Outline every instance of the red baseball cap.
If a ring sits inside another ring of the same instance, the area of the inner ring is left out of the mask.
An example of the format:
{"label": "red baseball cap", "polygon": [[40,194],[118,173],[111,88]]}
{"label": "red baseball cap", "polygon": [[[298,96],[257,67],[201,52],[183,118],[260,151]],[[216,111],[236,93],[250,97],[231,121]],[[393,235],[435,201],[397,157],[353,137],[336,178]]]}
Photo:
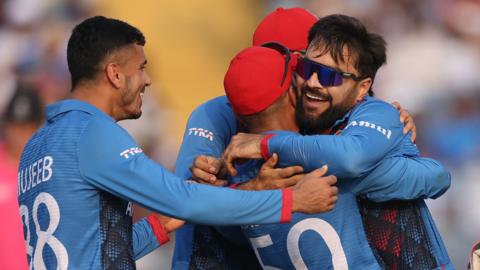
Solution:
{"label": "red baseball cap", "polygon": [[286,56],[275,49],[257,46],[253,46],[243,50],[233,58],[227,71],[224,78],[224,86],[226,94],[235,112],[240,115],[251,115],[262,111],[271,105],[287,90],[290,85],[292,77],[292,73],[296,64],[296,57],[294,56],[288,62],[287,68],[285,68],[286,62]]}
{"label": "red baseball cap", "polygon": [[286,46],[291,50],[298,50],[296,51],[306,50],[308,46],[308,32],[313,25],[318,19],[316,16],[307,10],[302,8],[290,8],[286,9],[282,8],[277,8],[276,10],[265,17],[256,28],[253,37],[253,45],[258,46],[267,42],[278,42]]}

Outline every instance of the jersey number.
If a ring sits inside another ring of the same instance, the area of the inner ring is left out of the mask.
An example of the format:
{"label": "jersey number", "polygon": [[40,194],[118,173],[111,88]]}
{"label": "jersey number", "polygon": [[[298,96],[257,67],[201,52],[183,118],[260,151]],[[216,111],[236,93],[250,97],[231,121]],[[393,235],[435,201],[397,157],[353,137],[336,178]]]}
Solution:
{"label": "jersey number", "polygon": [[[300,221],[293,226],[292,227],[289,232],[286,241],[288,254],[291,261],[295,268],[296,269],[308,269],[300,253],[299,242],[301,234],[308,230],[312,230],[318,233],[324,240],[332,255],[332,264],[335,270],[343,270],[348,269],[348,266],[345,254],[338,235],[332,226],[327,222],[318,218],[309,218]],[[264,265],[264,264],[259,254],[258,249],[273,245],[272,239],[269,234],[250,239],[260,263],[264,269],[271,270],[276,270],[280,268]]]}
{"label": "jersey number", "polygon": [[[23,205],[20,206],[20,212],[22,221],[26,229],[26,240],[25,238],[27,253],[30,257],[30,269],[47,269],[42,256],[45,245],[47,245],[52,249],[57,261],[57,269],[68,269],[68,254],[66,249],[64,246],[53,234],[57,228],[60,220],[60,214],[59,207],[54,197],[48,193],[42,192],[36,198],[33,205],[33,216],[32,216],[35,226],[35,232],[37,236],[37,242],[35,248],[30,245],[29,210],[27,206]],[[48,212],[50,222],[45,232],[41,230],[38,218],[38,209],[41,204],[44,204]]]}

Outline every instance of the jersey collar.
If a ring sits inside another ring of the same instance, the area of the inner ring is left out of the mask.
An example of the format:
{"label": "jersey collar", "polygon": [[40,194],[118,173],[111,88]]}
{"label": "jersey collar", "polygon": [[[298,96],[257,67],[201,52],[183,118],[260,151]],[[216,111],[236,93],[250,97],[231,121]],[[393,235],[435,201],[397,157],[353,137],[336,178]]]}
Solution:
{"label": "jersey collar", "polygon": [[96,107],[86,102],[80,100],[74,99],[68,99],[61,101],[57,102],[46,107],[46,112],[47,120],[49,121],[58,115],[64,113],[71,111],[83,111],[95,116],[100,117],[108,118],[114,121],[114,119]]}

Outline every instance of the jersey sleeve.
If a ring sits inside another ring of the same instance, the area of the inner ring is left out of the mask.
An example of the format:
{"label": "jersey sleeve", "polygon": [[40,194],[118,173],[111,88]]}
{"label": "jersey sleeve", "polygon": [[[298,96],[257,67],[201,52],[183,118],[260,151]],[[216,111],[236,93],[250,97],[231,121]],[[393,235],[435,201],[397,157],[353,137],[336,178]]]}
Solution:
{"label": "jersey sleeve", "polygon": [[268,154],[278,153],[280,160],[280,164],[302,165],[306,171],[315,169],[327,164],[329,168],[329,174],[334,174],[338,177],[350,179],[361,177],[369,173],[381,159],[385,157],[404,137],[402,124],[399,120],[399,113],[390,105],[382,101],[374,100],[356,108],[350,116],[349,123],[339,136],[327,135],[299,136],[274,136],[268,140]]}
{"label": "jersey sleeve", "polygon": [[206,155],[219,158],[223,153],[231,138],[236,132],[236,119],[226,97],[222,96],[211,100],[201,105],[193,111],[188,120],[176,164],[175,174],[182,178],[187,179],[191,177],[191,173],[189,169],[192,164],[194,159],[199,155]]}
{"label": "jersey sleeve", "polygon": [[369,199],[378,202],[392,200],[407,200],[421,198],[436,198],[440,196],[449,188],[451,180],[450,174],[446,168],[436,161],[430,158],[414,157],[392,157],[382,160],[374,170],[368,175],[362,179],[352,183],[353,187],[352,189],[354,193],[365,196]]}
{"label": "jersey sleeve", "polygon": [[147,208],[159,213],[196,223],[207,224],[224,225],[276,223],[285,220],[289,220],[291,211],[291,203],[284,194],[288,194],[289,190],[282,190],[255,192],[243,192],[235,190],[185,182],[147,157],[128,134],[128,133],[115,123],[100,119],[93,119],[83,131],[78,147],[79,170],[84,179],[93,186],[129,201],[135,202]]}
{"label": "jersey sleeve", "polygon": [[146,217],[136,222],[133,226],[132,234],[133,244],[133,249],[134,259],[137,260],[148,254],[157,248],[164,243],[160,243],[158,239],[154,233],[152,227],[148,221]]}

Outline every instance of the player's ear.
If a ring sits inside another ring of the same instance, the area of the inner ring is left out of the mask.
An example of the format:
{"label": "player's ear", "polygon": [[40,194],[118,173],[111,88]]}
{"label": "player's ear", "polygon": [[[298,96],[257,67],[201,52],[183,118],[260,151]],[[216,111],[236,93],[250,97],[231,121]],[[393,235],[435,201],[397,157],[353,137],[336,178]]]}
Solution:
{"label": "player's ear", "polygon": [[289,102],[295,109],[296,105],[296,100],[297,102],[296,94],[296,90],[293,84],[291,84],[287,91],[287,93],[289,100]]}
{"label": "player's ear", "polygon": [[113,62],[109,63],[105,66],[105,72],[107,80],[109,81],[111,85],[117,89],[121,88],[122,85],[124,80],[124,76],[122,72],[121,71],[120,67],[117,63]]}
{"label": "player's ear", "polygon": [[358,94],[356,100],[358,102],[362,101],[366,96],[367,96],[372,84],[373,83],[371,78],[369,77],[367,77],[359,82],[359,89]]}

